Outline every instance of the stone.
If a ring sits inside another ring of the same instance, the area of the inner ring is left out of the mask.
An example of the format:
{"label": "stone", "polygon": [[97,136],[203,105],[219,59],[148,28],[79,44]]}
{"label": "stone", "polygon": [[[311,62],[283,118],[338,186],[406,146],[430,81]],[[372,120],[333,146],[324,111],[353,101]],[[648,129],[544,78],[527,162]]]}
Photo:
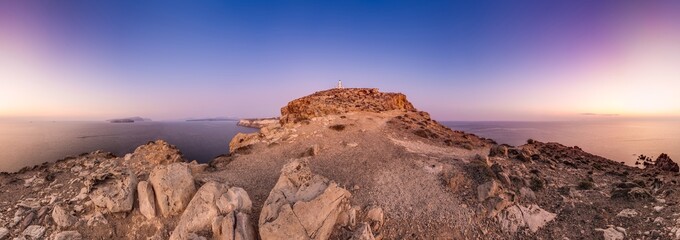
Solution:
{"label": "stone", "polygon": [[252,202],[249,197],[247,193],[244,189],[236,187],[232,187],[224,194],[219,198],[218,203],[219,201],[218,207],[222,213],[228,213],[232,211],[236,211],[250,213],[252,208]]}
{"label": "stone", "polygon": [[9,237],[9,230],[7,228],[1,227],[0,228],[0,240],[2,240],[6,238],[8,235]]}
{"label": "stone", "polygon": [[499,191],[500,191],[500,187],[498,183],[497,182],[492,180],[492,181],[487,182],[478,186],[477,189],[478,201],[483,201],[490,197],[495,196],[496,196]]}
{"label": "stone", "polygon": [[87,222],[87,226],[91,226],[89,227],[100,225],[106,225],[109,223],[108,222],[102,213],[97,211],[90,215],[86,216]]}
{"label": "stone", "polygon": [[52,218],[56,225],[63,228],[68,227],[72,225],[77,221],[76,217],[70,214],[60,206],[56,205],[53,210],[52,213]]}
{"label": "stone", "polygon": [[489,157],[498,157],[507,158],[508,156],[508,147],[504,145],[495,145],[493,146],[492,146],[489,153]]}
{"label": "stone", "polygon": [[146,217],[147,219],[151,219],[155,218],[156,214],[155,194],[153,189],[151,185],[146,181],[140,181],[137,186],[138,197],[139,207],[140,213]]}
{"label": "stone", "polygon": [[361,223],[353,233],[351,240],[373,240],[375,239],[370,226],[368,223]]}
{"label": "stone", "polygon": [[63,231],[65,232],[61,232],[54,235],[53,239],[56,240],[81,240],[83,239],[81,234],[79,232],[75,231]]}
{"label": "stone", "polygon": [[127,212],[132,210],[134,203],[134,196],[136,191],[137,181],[136,175],[128,170],[120,173],[112,174],[112,177],[104,179],[103,181],[98,182],[93,185],[94,190],[90,193],[90,197],[96,207],[105,208],[111,213],[122,212]]}
{"label": "stone", "polygon": [[20,225],[19,226],[19,230],[23,230],[28,227],[32,223],[36,216],[36,214],[34,211],[30,211],[21,221]]}
{"label": "stone", "polygon": [[244,133],[237,133],[232,139],[229,144],[229,147],[230,153],[234,153],[236,150],[255,144],[260,142],[261,141],[259,133],[252,133],[248,134]]}
{"label": "stone", "polygon": [[384,213],[382,208],[374,206],[374,207],[369,208],[367,211],[366,218],[368,221],[370,225],[373,232],[379,232],[382,227],[384,223]]}
{"label": "stone", "polygon": [[44,234],[46,230],[45,227],[37,225],[30,225],[22,232],[22,236],[27,236],[31,238],[32,239],[41,239],[41,238]]}
{"label": "stone", "polygon": [[664,171],[676,172],[680,172],[680,168],[678,164],[671,159],[667,154],[663,153],[657,157],[657,158],[654,164],[654,167],[660,169]]}
{"label": "stone", "polygon": [[533,190],[529,189],[531,188],[522,187],[520,190],[520,197],[524,199],[531,200],[536,200],[536,196]]}
{"label": "stone", "polygon": [[501,226],[501,229],[505,232],[514,233],[525,227],[531,232],[534,233],[556,217],[557,215],[546,211],[534,204],[527,207],[519,205],[514,205],[507,208],[498,214],[497,218]]}
{"label": "stone", "polygon": [[264,203],[259,220],[260,237],[264,240],[273,239],[328,239],[336,223],[339,214],[347,204],[347,200],[351,195],[348,191],[340,187],[335,183],[321,176],[312,174],[308,164],[308,159],[297,159],[288,163],[282,168],[280,177]]}
{"label": "stone", "polygon": [[216,204],[216,203],[222,194],[226,193],[228,189],[225,183],[209,182],[203,185],[196,193],[182,214],[179,221],[170,238],[171,239],[186,239],[189,233],[193,233],[212,230],[213,220],[220,215],[220,211]]}
{"label": "stone", "polygon": [[149,177],[149,181],[153,187],[154,192],[159,212],[165,217],[181,214],[186,206],[191,200],[196,190],[194,179],[190,170],[185,164],[179,163],[173,163],[168,165],[160,165],[154,168]]}
{"label": "stone", "polygon": [[635,217],[639,214],[636,210],[632,209],[624,209],[618,213],[617,216],[617,217],[630,218]]}
{"label": "stone", "polygon": [[612,226],[610,226],[606,229],[596,229],[594,230],[603,232],[603,236],[605,240],[623,240],[625,237],[625,233],[621,232],[614,227]]}
{"label": "stone", "polygon": [[[211,181],[205,184],[198,190],[182,215],[175,229],[169,239],[187,239],[192,233],[207,232],[212,232],[215,239],[235,239],[252,240],[256,239],[253,227],[249,220],[249,214],[242,212],[238,212],[241,210],[250,212],[252,204],[247,193],[243,189],[234,187],[230,188],[225,184]],[[230,207],[221,206],[224,202],[219,199],[234,199],[234,201],[226,202],[235,204]]]}
{"label": "stone", "polygon": [[238,212],[236,215],[236,221],[234,233],[234,240],[253,240],[257,239],[257,236],[253,226],[250,221],[250,216],[247,214],[242,212]]}
{"label": "stone", "polygon": [[234,227],[236,224],[235,215],[233,211],[224,216],[218,216],[213,220],[212,226],[213,238],[217,240],[233,240],[235,228]]}

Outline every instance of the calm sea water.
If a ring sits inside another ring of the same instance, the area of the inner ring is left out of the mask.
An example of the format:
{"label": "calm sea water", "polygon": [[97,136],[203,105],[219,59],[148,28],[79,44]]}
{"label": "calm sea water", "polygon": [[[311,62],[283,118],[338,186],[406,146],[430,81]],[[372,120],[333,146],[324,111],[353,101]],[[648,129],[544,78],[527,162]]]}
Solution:
{"label": "calm sea water", "polygon": [[0,171],[16,171],[23,167],[60,159],[70,155],[75,155],[100,149],[120,156],[133,151],[138,146],[157,139],[163,139],[178,147],[187,159],[202,162],[207,162],[219,155],[229,152],[228,143],[237,132],[252,132],[256,129],[240,127],[231,121],[215,121],[213,122],[148,122],[126,123],[88,122],[0,122]]}
{"label": "calm sea water", "polygon": [[444,122],[443,124],[453,129],[464,131],[495,140],[499,143],[505,143],[511,145],[523,145],[529,138],[545,142],[558,142],[567,146],[578,146],[588,152],[620,162],[625,162],[630,165],[634,164],[638,154],[656,157],[661,153],[666,153],[677,162],[680,158],[680,121],[575,121],[573,122]]}
{"label": "calm sea water", "polygon": [[[179,147],[187,159],[207,162],[217,156],[228,152],[228,143],[237,132],[253,132],[257,130],[237,126],[235,122],[141,122],[129,124],[115,124],[104,122],[29,122],[16,123],[0,122],[0,171],[15,171],[23,167],[33,165],[99,149],[111,152],[119,156],[133,151],[138,146],[152,140],[163,139]],[[615,121],[613,122],[442,122],[446,126],[496,140],[497,142],[513,145],[522,145],[530,138],[546,142],[553,141],[569,146],[578,146],[587,151],[614,160],[633,164],[638,154],[657,156],[662,152],[667,153],[673,158],[680,161],[680,121]]]}

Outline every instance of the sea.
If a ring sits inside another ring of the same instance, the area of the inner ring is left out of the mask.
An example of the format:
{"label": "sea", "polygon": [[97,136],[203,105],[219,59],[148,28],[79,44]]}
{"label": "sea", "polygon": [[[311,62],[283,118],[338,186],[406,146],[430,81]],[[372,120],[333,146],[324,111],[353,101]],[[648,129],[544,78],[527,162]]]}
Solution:
{"label": "sea", "polygon": [[[187,159],[205,163],[222,154],[228,153],[228,143],[237,132],[251,133],[258,130],[237,126],[235,121],[216,121],[166,122],[160,121],[125,123],[91,122],[58,122],[0,122],[0,172],[13,172],[25,167],[97,150],[103,150],[122,156],[133,151],[138,146],[157,139],[163,139],[178,147]],[[639,154],[655,157],[663,152],[680,161],[680,121],[574,121],[572,122],[442,122],[446,127],[471,133],[503,143],[515,146],[525,144],[528,138],[544,142],[558,142],[568,146],[578,146],[588,152],[633,166]]]}
{"label": "sea", "polygon": [[492,139],[501,144],[508,144],[514,146],[525,144],[529,138],[543,142],[557,142],[567,146],[577,146],[587,152],[629,165],[634,166],[639,155],[646,155],[655,159],[660,153],[667,153],[672,158],[680,160],[680,121],[662,120],[617,120],[613,121],[577,121],[555,122],[443,122],[442,124],[450,128],[475,134],[479,136]]}
{"label": "sea", "polygon": [[0,172],[14,172],[26,166],[31,166],[45,162],[58,160],[68,156],[75,156],[97,150],[101,150],[113,153],[118,156],[123,156],[134,151],[136,147],[151,141],[162,139],[178,147],[186,159],[206,163],[218,156],[229,152],[229,142],[234,135],[239,132],[248,133],[257,131],[257,129],[241,127],[236,125],[237,121],[177,121],[171,122],[155,121],[128,123],[91,122],[58,122],[0,122]]}

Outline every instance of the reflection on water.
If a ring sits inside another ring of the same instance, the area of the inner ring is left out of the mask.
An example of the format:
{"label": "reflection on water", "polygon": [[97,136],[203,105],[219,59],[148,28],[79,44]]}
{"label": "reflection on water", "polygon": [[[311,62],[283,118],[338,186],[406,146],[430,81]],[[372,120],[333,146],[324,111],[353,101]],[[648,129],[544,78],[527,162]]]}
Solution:
{"label": "reflection on water", "polygon": [[443,124],[453,129],[469,132],[484,137],[493,139],[500,143],[504,143],[512,145],[522,145],[530,138],[545,142],[558,142],[568,146],[578,146],[588,152],[631,165],[635,163],[638,154],[642,154],[655,157],[662,153],[667,153],[673,158],[680,160],[680,122],[676,121],[584,121],[580,122],[444,122]]}
{"label": "reflection on water", "polygon": [[202,162],[208,162],[218,155],[228,153],[228,143],[237,132],[252,132],[256,129],[245,128],[236,126],[236,122],[225,122],[151,122],[125,123],[116,124],[105,122],[24,122],[18,123],[0,122],[0,171],[15,171],[25,166],[30,166],[71,156],[100,149],[111,152],[119,156],[132,151],[138,146],[157,139],[163,139],[174,145],[178,146],[187,159]]}

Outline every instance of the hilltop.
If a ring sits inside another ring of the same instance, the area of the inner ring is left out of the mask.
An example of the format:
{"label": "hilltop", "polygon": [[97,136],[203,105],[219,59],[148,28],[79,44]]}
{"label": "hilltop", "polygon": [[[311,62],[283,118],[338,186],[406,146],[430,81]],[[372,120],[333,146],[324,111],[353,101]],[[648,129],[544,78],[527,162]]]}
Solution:
{"label": "hilltop", "polygon": [[0,175],[0,236],[52,237],[60,240],[79,235],[84,239],[465,239],[680,239],[680,226],[677,164],[664,154],[646,169],[631,167],[582,151],[579,147],[529,140],[522,146],[502,145],[475,135],[446,128],[412,105],[403,94],[360,88],[321,91],[292,101],[282,108],[278,121],[267,120],[256,133],[236,135],[229,144],[229,152],[208,164],[188,163],[177,148],[163,141],[151,142],[122,157],[97,152]]}

